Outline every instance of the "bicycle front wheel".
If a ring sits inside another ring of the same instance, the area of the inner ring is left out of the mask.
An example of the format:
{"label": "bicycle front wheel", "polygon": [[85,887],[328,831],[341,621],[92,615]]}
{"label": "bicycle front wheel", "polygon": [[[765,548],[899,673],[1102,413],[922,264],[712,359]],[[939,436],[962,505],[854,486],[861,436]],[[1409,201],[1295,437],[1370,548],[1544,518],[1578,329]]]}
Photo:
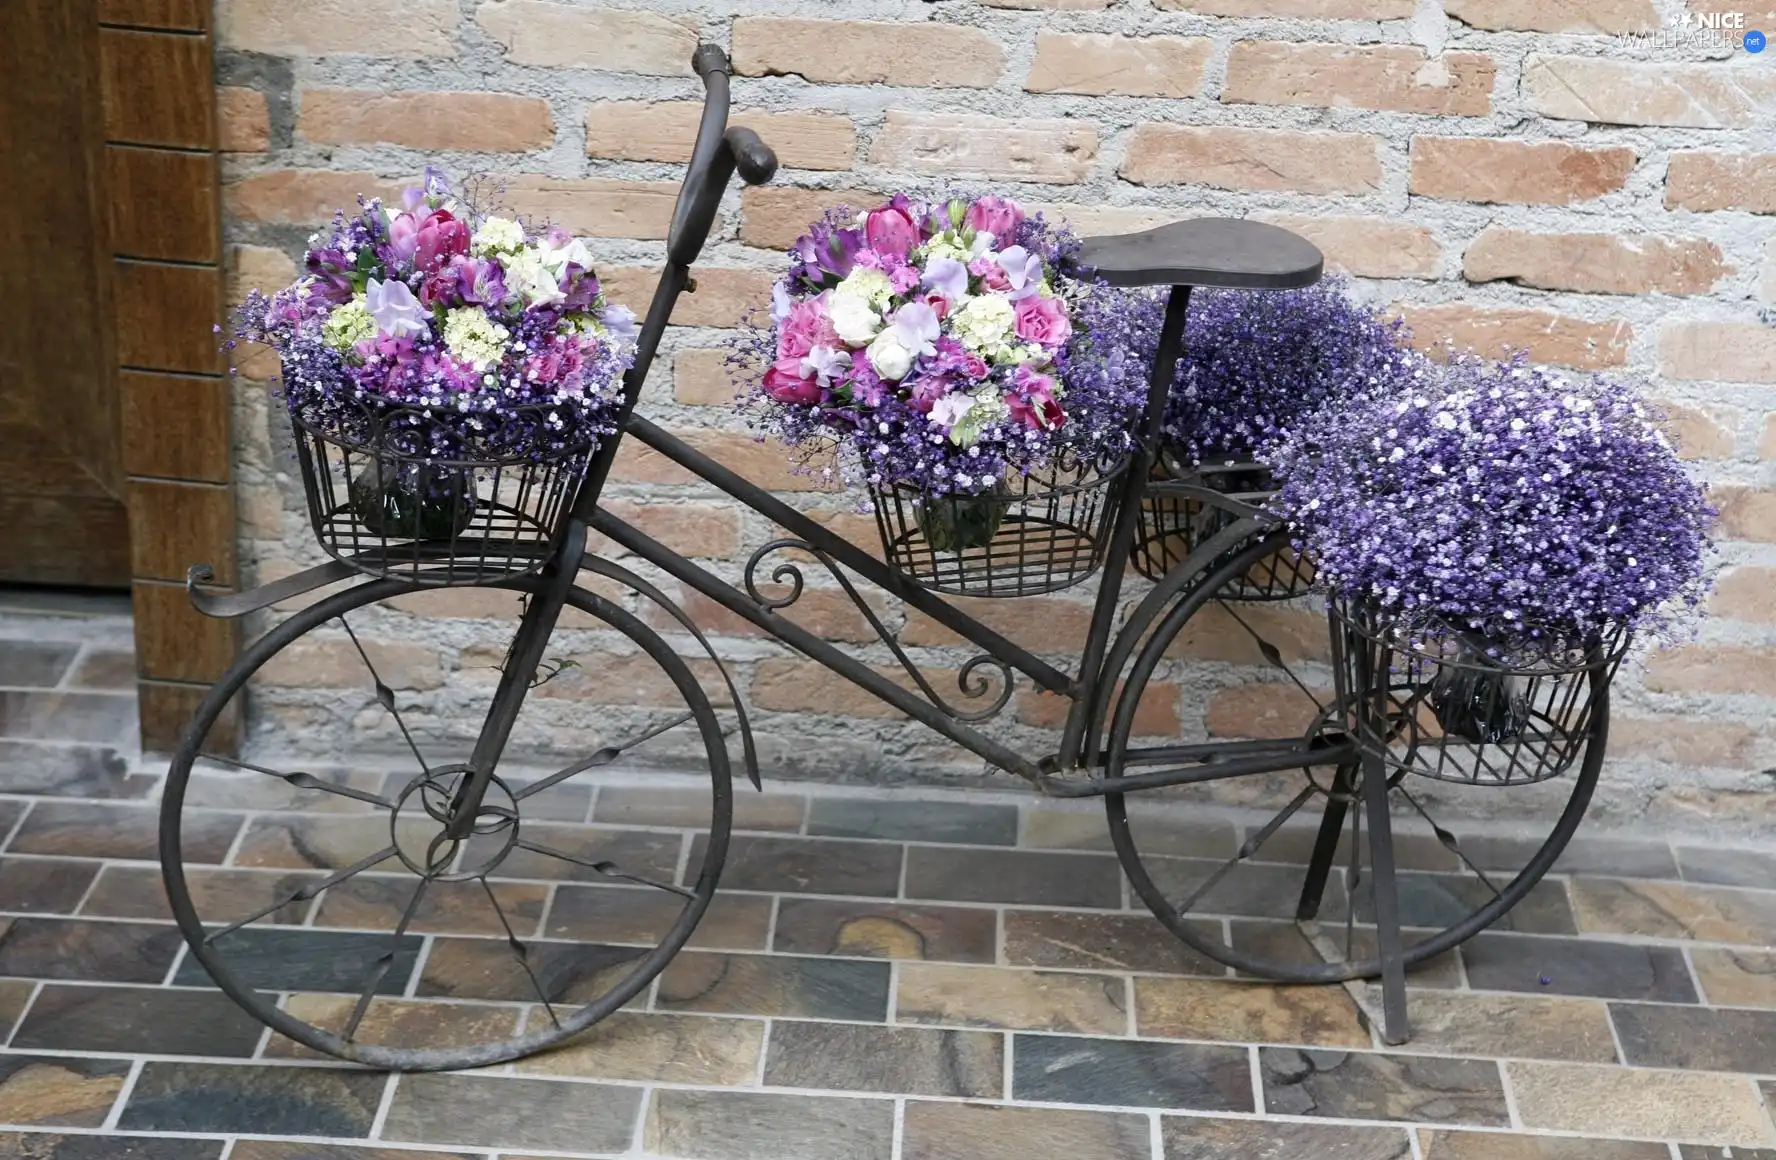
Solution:
{"label": "bicycle front wheel", "polygon": [[[712,900],[727,847],[732,808],[729,760],[717,715],[685,661],[631,613],[605,598],[575,587],[468,838],[451,840],[443,825],[498,681],[504,646],[486,643],[499,613],[514,617],[544,581],[534,577],[500,588],[415,589],[397,580],[374,580],[326,597],[290,616],[251,645],[206,696],[173,759],[162,805],[160,843],[165,890],[188,947],[169,979],[174,986],[213,983],[277,1034],[259,1047],[269,1056],[321,1053],[385,1069],[411,1071],[485,1066],[534,1053],[576,1035],[640,995],[690,937]],[[671,794],[670,829],[607,826],[606,802],[630,802],[690,767],[696,776]],[[645,769],[644,787],[624,782]]]}

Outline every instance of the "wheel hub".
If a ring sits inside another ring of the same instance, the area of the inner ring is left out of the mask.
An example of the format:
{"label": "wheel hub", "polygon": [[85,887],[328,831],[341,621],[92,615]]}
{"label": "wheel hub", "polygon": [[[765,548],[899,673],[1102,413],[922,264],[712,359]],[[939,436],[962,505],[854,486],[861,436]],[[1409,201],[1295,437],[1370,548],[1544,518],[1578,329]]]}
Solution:
{"label": "wheel hub", "polygon": [[459,789],[473,773],[467,764],[437,767],[412,779],[397,797],[390,821],[391,842],[400,860],[416,875],[442,881],[470,880],[490,874],[513,850],[519,837],[519,815],[516,801],[508,785],[497,776],[491,777],[467,841],[448,837],[451,806]]}

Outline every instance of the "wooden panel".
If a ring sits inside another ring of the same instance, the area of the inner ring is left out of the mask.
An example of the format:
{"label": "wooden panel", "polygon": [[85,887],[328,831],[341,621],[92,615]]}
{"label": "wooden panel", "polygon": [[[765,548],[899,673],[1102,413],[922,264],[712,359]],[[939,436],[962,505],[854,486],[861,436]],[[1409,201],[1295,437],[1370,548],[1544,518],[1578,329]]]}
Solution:
{"label": "wooden panel", "polygon": [[119,259],[114,265],[114,292],[118,362],[125,367],[200,373],[221,373],[225,367],[218,349],[220,339],[213,329],[221,318],[222,280],[217,267],[163,265]]}
{"label": "wooden panel", "polygon": [[123,431],[123,463],[129,474],[225,483],[230,479],[230,400],[227,380],[124,370],[119,375]]}
{"label": "wooden panel", "polygon": [[[178,746],[207,690],[207,686],[158,682],[144,680],[137,684],[142,745],[146,753],[169,754]],[[229,755],[238,751],[240,736],[240,710],[241,698],[233,698],[224,714],[212,727],[202,746],[202,751]]]}
{"label": "wooden panel", "polygon": [[105,132],[109,141],[208,150],[214,147],[213,110],[214,99],[208,38],[181,34],[101,29],[99,39]]}
{"label": "wooden panel", "polygon": [[106,148],[113,253],[121,256],[191,262],[217,263],[220,259],[220,234],[215,155],[113,145]]}
{"label": "wooden panel", "polygon": [[192,609],[183,586],[139,581],[133,587],[137,668],[144,678],[209,683],[219,678],[234,658],[237,641],[237,622],[206,617]]}
{"label": "wooden panel", "polygon": [[229,587],[235,580],[235,513],[232,493],[227,486],[193,483],[131,480],[128,491],[129,527],[134,573],[137,578],[183,581],[189,567],[202,562],[211,565],[218,583]]}
{"label": "wooden panel", "polygon": [[99,23],[154,29],[204,31],[208,26],[208,11],[210,0],[98,0]]}
{"label": "wooden panel", "polygon": [[4,532],[5,551],[0,551],[0,582],[109,587],[127,587],[130,575],[129,527],[123,505],[114,499],[0,494],[0,531]]}

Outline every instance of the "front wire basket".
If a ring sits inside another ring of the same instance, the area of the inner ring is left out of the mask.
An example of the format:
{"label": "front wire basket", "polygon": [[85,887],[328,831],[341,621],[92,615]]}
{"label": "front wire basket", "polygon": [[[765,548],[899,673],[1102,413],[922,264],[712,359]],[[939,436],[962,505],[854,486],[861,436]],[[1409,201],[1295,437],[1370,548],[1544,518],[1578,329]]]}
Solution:
{"label": "front wire basket", "polygon": [[1597,726],[1595,710],[1630,642],[1625,630],[1608,633],[1584,650],[1556,657],[1506,657],[1473,634],[1435,623],[1407,627],[1364,605],[1329,599],[1337,700],[1344,727],[1366,753],[1381,759],[1392,777],[1404,772],[1461,784],[1504,786],[1532,784],[1562,776],[1580,760]]}
{"label": "front wire basket", "polygon": [[[328,401],[307,405],[294,401],[289,408],[311,525],[323,550],[361,572],[431,586],[483,584],[541,570],[595,446],[591,438],[562,437],[556,425],[557,407],[521,408],[490,426],[486,437],[466,436],[461,415],[437,416],[428,408]],[[543,431],[555,445],[542,454],[519,450],[518,443]]]}
{"label": "front wire basket", "polygon": [[1129,467],[1126,457],[1104,467],[1063,458],[1002,482],[998,490],[978,496],[928,496],[909,483],[870,487],[886,559],[898,572],[929,590],[950,595],[993,597],[1036,595],[1066,588],[1090,578],[1102,561],[1114,512],[1114,487]]}
{"label": "front wire basket", "polygon": [[[1131,562],[1137,573],[1152,581],[1162,580],[1212,537],[1259,508],[1274,494],[1274,483],[1267,465],[1250,461],[1188,466],[1175,449],[1164,447],[1143,492]],[[1307,593],[1315,576],[1312,564],[1290,550],[1262,561],[1240,582],[1239,597],[1246,600],[1287,600]]]}

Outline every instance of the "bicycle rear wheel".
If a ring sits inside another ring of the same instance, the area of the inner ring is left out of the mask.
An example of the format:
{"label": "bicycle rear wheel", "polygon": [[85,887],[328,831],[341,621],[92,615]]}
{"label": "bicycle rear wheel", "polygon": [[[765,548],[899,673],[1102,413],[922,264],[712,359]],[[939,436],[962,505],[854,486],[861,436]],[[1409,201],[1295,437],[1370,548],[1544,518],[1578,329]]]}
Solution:
{"label": "bicycle rear wheel", "polygon": [[[546,661],[512,735],[512,745],[555,751],[548,767],[513,768],[509,747],[467,840],[447,839],[442,823],[496,683],[497,652],[428,652],[418,629],[469,640],[475,617],[540,591],[544,580],[530,577],[504,587],[415,590],[399,580],[376,580],[330,595],[295,613],[251,645],[206,696],[171,764],[161,812],[162,871],[171,908],[189,949],[170,977],[174,986],[213,983],[280,1036],[260,1045],[269,1056],[315,1052],[404,1072],[485,1066],[538,1052],[584,1030],[640,995],[686,942],[711,903],[727,848],[732,805],[729,761],[718,717],[685,661],[628,611],[598,595],[573,588],[551,644],[579,650],[577,664]],[[681,829],[619,829],[595,824],[593,788],[651,752],[675,771],[694,761],[707,784],[682,794]],[[255,810],[220,858],[213,834],[186,819],[215,805]],[[264,703],[239,760],[224,755],[249,686]],[[345,762],[280,758],[305,746],[317,754],[348,752]],[[355,668],[362,692],[342,696],[337,685]],[[395,760],[369,760],[380,744]]]}

